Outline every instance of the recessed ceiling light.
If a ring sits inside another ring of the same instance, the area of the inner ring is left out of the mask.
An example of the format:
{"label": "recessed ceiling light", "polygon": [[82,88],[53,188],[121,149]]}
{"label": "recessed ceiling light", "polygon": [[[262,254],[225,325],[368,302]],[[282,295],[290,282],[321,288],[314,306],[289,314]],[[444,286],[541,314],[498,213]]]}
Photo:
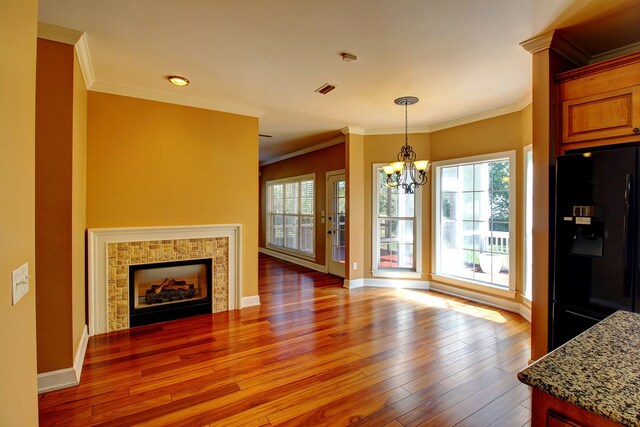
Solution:
{"label": "recessed ceiling light", "polygon": [[177,86],[186,86],[190,83],[189,79],[186,78],[181,76],[173,75],[172,76],[168,76],[167,79],[173,84]]}

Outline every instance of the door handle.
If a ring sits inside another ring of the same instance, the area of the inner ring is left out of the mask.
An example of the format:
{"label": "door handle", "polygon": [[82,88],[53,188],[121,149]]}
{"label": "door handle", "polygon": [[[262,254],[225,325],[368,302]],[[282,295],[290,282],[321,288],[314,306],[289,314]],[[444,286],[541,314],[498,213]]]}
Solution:
{"label": "door handle", "polygon": [[330,230],[326,232],[328,233],[327,234],[331,235],[332,233],[332,231]]}
{"label": "door handle", "polygon": [[600,319],[590,316],[579,313],[569,310],[565,310],[566,313],[580,317],[590,320],[598,322],[603,319]]}

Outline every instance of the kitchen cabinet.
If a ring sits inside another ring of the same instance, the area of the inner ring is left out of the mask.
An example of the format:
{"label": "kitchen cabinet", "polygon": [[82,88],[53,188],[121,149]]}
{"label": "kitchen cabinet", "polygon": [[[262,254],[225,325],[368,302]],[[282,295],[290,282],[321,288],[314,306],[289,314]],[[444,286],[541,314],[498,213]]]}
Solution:
{"label": "kitchen cabinet", "polygon": [[640,426],[640,381],[638,381],[638,362],[640,355],[640,314],[621,310],[616,312],[532,364],[518,373],[519,380],[532,387],[532,415],[531,426],[536,427],[544,426],[601,427],[624,425],[631,426]]}
{"label": "kitchen cabinet", "polygon": [[571,149],[586,148],[597,146],[640,141],[640,52],[572,70],[555,76],[559,91],[559,109],[561,128],[559,133],[560,153]]}
{"label": "kitchen cabinet", "polygon": [[542,391],[534,388],[532,396],[533,403],[532,416],[532,427],[615,427],[620,426],[620,424],[561,400]]}

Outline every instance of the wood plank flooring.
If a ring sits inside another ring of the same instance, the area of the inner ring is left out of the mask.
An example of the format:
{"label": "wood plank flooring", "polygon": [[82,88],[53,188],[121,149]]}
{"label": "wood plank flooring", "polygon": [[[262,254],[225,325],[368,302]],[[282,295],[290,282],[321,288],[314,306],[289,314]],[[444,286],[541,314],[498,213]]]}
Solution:
{"label": "wood plank flooring", "polygon": [[531,410],[531,389],[517,381],[515,373],[529,361],[529,324],[518,315],[434,292],[364,288],[347,291],[339,279],[261,255],[259,287],[261,306],[232,312],[200,316],[92,337],[89,343],[79,386],[39,395],[40,426],[131,426],[343,426],[529,426]]}

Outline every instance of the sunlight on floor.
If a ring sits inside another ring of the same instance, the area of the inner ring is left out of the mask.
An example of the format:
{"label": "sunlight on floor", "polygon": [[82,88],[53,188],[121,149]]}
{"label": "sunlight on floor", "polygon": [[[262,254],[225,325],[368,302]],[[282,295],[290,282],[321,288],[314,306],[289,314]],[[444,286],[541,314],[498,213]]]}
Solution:
{"label": "sunlight on floor", "polygon": [[402,298],[423,304],[430,307],[451,309],[459,313],[489,320],[498,323],[506,323],[507,321],[501,313],[495,309],[480,306],[472,305],[466,303],[448,300],[441,297],[430,292],[420,291],[405,289],[397,289],[396,293]]}

